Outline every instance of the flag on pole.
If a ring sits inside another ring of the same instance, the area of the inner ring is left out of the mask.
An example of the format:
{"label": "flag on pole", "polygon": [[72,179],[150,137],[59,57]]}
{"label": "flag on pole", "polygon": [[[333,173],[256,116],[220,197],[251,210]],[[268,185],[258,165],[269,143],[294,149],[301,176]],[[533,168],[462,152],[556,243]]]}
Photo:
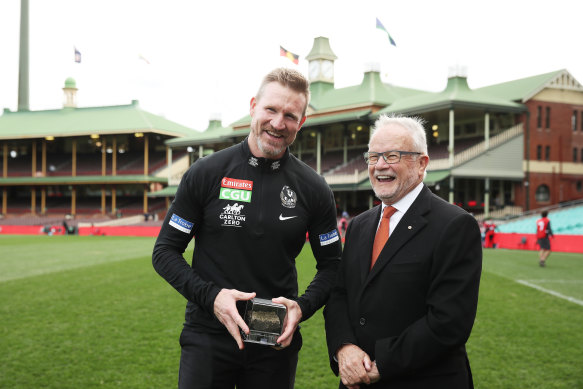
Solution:
{"label": "flag on pole", "polygon": [[74,59],[76,63],[81,63],[81,54],[74,46]]}
{"label": "flag on pole", "polygon": [[293,63],[298,64],[299,62],[299,55],[293,53],[285,49],[281,46],[280,47],[280,56],[286,57],[292,61]]}
{"label": "flag on pole", "polygon": [[376,28],[377,28],[385,32],[386,33],[391,44],[396,47],[396,43],[395,42],[389,33],[378,18],[376,18]]}

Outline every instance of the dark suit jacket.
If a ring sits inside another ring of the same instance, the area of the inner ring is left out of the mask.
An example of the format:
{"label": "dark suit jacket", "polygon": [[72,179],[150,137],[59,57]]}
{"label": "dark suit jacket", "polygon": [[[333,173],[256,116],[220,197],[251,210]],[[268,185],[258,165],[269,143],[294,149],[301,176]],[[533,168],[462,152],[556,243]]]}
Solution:
{"label": "dark suit jacket", "polygon": [[448,203],[433,194],[426,186],[402,218],[383,249],[373,269],[369,272],[373,241],[380,216],[381,205],[361,214],[352,220],[348,228],[338,280],[324,312],[331,367],[338,375],[338,365],[334,357],[341,344],[350,343],[360,346],[376,362],[382,381],[370,387],[384,388],[469,388],[473,387],[465,346],[473,325],[476,313],[482,261],[481,234],[475,218],[457,206]]}

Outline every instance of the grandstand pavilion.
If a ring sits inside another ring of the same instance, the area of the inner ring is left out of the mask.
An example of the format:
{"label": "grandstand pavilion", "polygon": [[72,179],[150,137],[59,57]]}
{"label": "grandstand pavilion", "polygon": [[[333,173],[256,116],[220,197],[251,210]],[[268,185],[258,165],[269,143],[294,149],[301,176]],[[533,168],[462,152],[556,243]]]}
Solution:
{"label": "grandstand pavilion", "polygon": [[[64,83],[65,103],[62,109],[38,111],[20,110],[14,113],[6,108],[0,118],[0,165],[1,169],[0,186],[2,193],[2,216],[27,214],[38,215],[58,214],[75,216],[96,214],[117,217],[121,216],[150,214],[165,212],[167,205],[163,200],[149,200],[147,194],[165,186],[169,175],[165,139],[188,136],[196,131],[141,109],[136,100],[127,105],[80,108],[76,106],[76,82],[70,78]],[[186,152],[173,154],[175,160],[186,157]]]}
{"label": "grandstand pavilion", "polygon": [[[379,69],[372,67],[365,71],[360,85],[336,89],[334,83],[334,62],[337,58],[327,37],[317,37],[308,56],[312,96],[308,110],[308,117],[292,148],[293,153],[324,176],[334,191],[339,209],[355,214],[372,206],[375,201],[362,155],[367,149],[370,127],[381,113],[415,115],[425,118],[430,159],[426,182],[436,194],[480,217],[499,217],[583,198],[583,87],[566,69],[475,89],[469,87],[466,75],[458,71],[451,74],[443,91],[437,93],[400,87],[381,81]],[[187,152],[191,161],[242,140],[249,133],[250,117],[246,116],[224,128],[219,120],[211,120],[206,131],[189,137],[170,139],[165,142],[173,154]],[[181,174],[169,178],[167,188],[150,196],[173,196]]]}
{"label": "grandstand pavilion", "polygon": [[[432,92],[401,87],[383,81],[374,65],[365,71],[359,85],[336,88],[334,82],[334,63],[337,58],[327,37],[316,37],[307,57],[312,96],[307,119],[291,151],[324,177],[333,189],[340,212],[345,210],[354,215],[370,207],[375,203],[362,154],[366,150],[371,126],[379,115],[397,113],[421,116],[426,122],[430,162],[425,182],[435,193],[482,218],[497,218],[572,201],[583,198],[583,87],[566,69],[475,89],[469,87],[466,75],[457,70],[448,77],[444,91]],[[6,108],[0,117],[2,215],[60,213],[74,216],[87,213],[111,216],[164,213],[183,173],[194,160],[243,140],[249,132],[250,116],[225,126],[215,117],[204,132],[198,132],[142,110],[136,100],[129,105],[80,108],[76,106],[76,84],[69,78],[65,84],[65,106],[59,110],[10,112]]]}

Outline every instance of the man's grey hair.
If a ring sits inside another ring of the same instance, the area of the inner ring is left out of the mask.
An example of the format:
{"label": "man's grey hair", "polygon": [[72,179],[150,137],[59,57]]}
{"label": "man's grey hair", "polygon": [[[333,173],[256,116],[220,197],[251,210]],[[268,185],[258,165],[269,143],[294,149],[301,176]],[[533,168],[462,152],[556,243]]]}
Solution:
{"label": "man's grey hair", "polygon": [[[375,122],[371,134],[371,139],[379,129],[389,125],[396,124],[402,126],[410,133],[413,143],[414,150],[405,150],[408,151],[413,151],[422,153],[424,155],[428,155],[426,132],[424,127],[425,121],[419,117],[410,117],[399,115],[390,115],[382,114]],[[369,149],[370,147],[370,141],[369,143]]]}

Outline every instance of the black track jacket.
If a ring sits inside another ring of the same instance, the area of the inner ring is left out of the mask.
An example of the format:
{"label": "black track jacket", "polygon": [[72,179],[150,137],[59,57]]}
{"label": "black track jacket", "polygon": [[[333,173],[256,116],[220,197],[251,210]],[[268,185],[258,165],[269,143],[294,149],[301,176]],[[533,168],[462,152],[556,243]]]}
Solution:
{"label": "black track jacket", "polygon": [[[235,289],[245,292],[256,292],[258,297],[269,299],[280,296],[296,300],[302,311],[302,320],[306,320],[326,302],[335,278],[341,254],[341,244],[336,225],[336,212],[333,194],[323,178],[287,151],[280,160],[257,158],[251,155],[246,138],[243,142],[196,161],[183,176],[154,247],[153,264],[157,272],[188,300],[186,309],[185,324],[209,331],[227,331],[213,314],[214,299],[222,288]],[[306,242],[306,231],[316,260],[317,273],[304,294],[299,297],[295,260]],[[191,267],[182,255],[193,237],[196,238]]]}

